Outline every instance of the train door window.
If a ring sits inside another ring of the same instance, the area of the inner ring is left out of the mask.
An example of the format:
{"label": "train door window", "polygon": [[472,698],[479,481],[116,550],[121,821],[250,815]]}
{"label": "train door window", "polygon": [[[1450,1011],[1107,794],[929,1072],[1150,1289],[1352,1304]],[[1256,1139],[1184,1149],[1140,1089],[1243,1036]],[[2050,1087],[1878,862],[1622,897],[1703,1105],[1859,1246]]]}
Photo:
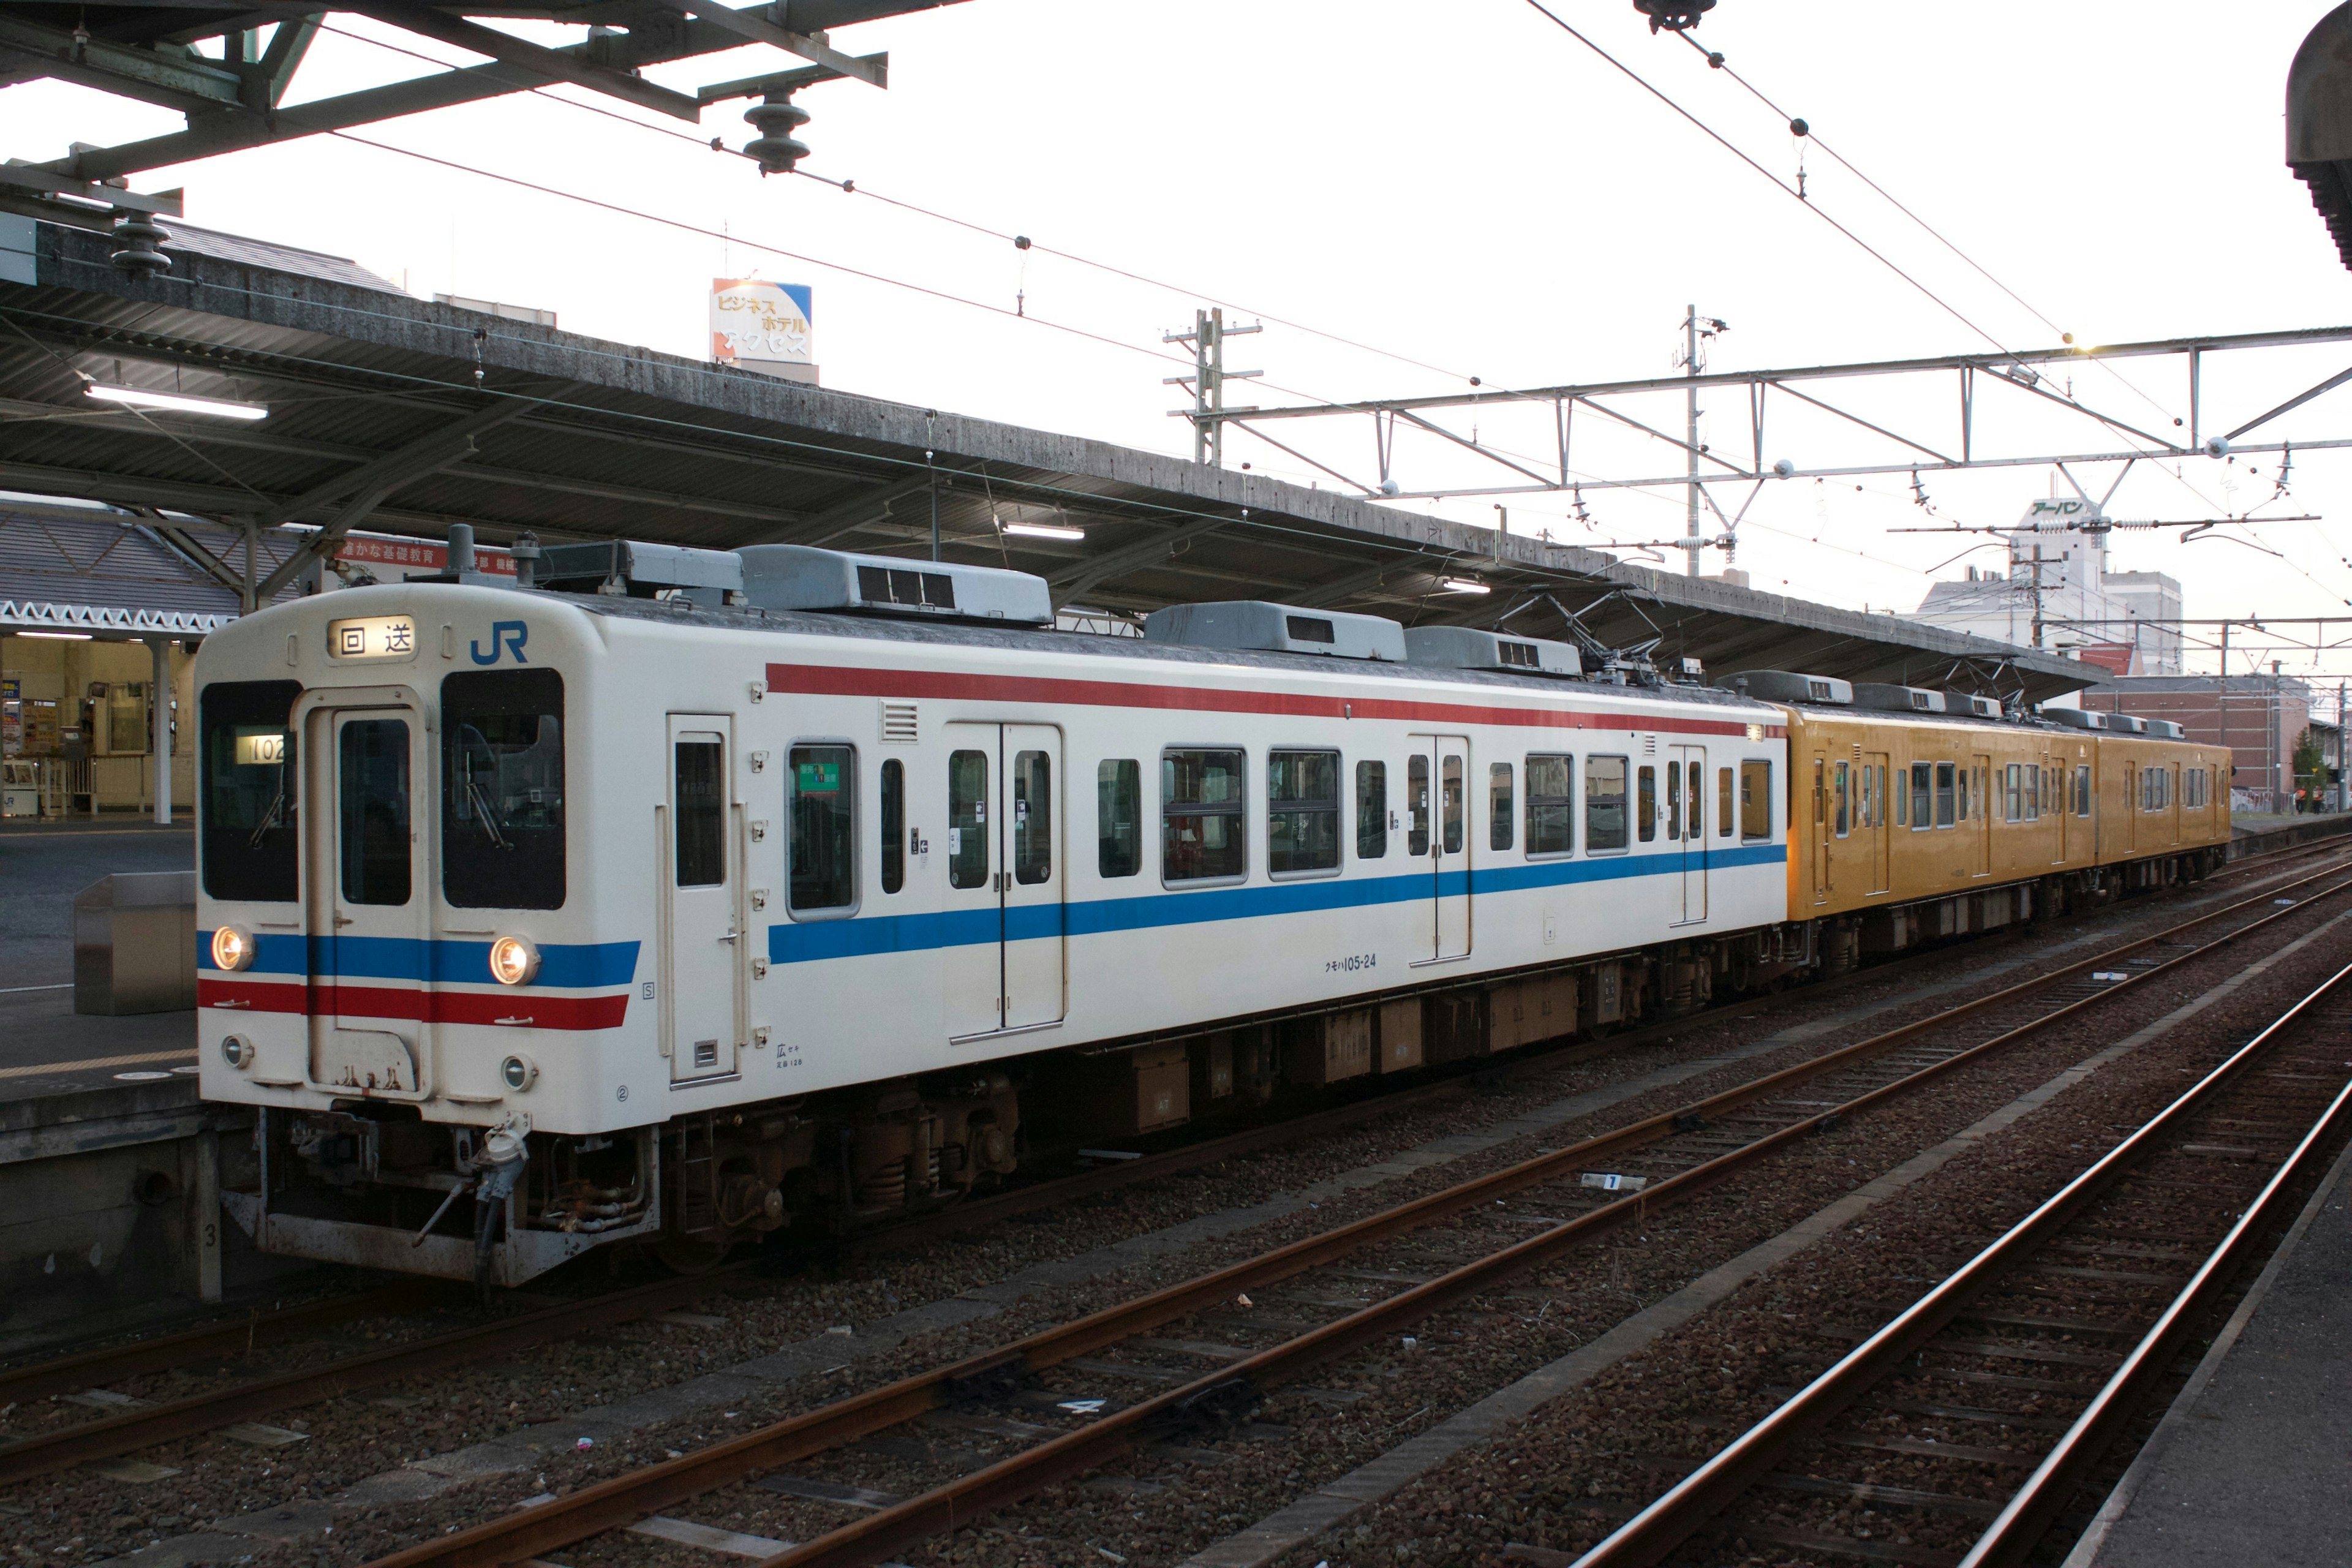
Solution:
{"label": "train door window", "polygon": [[[1665,803],[1667,821],[1666,835],[1669,841],[1678,841],[1683,837],[1682,765],[1678,761],[1666,764]],[[1645,776],[1649,770],[1644,769]]]}
{"label": "train door window", "polygon": [[1851,788],[1851,763],[1841,760],[1833,765],[1832,775],[1832,828],[1835,837],[1841,838],[1849,837],[1852,827]]}
{"label": "train door window", "polygon": [[907,843],[906,839],[904,764],[898,759],[885,761],[880,769],[878,795],[879,840],[879,866],[882,891],[893,895],[903,888]]}
{"label": "train door window", "polygon": [[1163,880],[1170,883],[1239,879],[1246,874],[1246,821],[1244,812],[1244,755],[1239,750],[1179,750],[1162,753]]}
{"label": "train door window", "polygon": [[1874,826],[1877,805],[1874,788],[1874,768],[1866,763],[1855,765],[1853,823],[1856,829],[1866,831]]}
{"label": "train door window", "polygon": [[1933,792],[1933,765],[1925,762],[1910,764],[1910,827],[1914,832],[1930,828]]}
{"label": "train door window", "polygon": [[1732,835],[1737,814],[1735,807],[1735,771],[1727,767],[1717,770],[1717,836],[1728,837]]}
{"label": "train door window", "polygon": [[1362,761],[1356,766],[1356,837],[1358,857],[1365,860],[1384,858],[1389,832],[1385,762]]}
{"label": "train door window", "polygon": [[856,902],[854,822],[856,784],[853,748],[841,745],[804,745],[790,748],[789,908],[794,912],[850,908]]}
{"label": "train door window", "polygon": [[409,724],[402,720],[351,720],[341,726],[339,743],[339,829],[342,896],[349,903],[395,906],[407,904],[411,891]]}
{"label": "train door window", "polygon": [[718,737],[696,735],[679,738],[674,744],[675,826],[673,837],[675,883],[680,887],[715,886],[726,882],[724,742]]}
{"label": "train door window", "polygon": [[1040,749],[1016,752],[1011,769],[1012,866],[1015,884],[1034,886],[1051,879],[1054,841],[1051,768],[1049,754]]}
{"label": "train door window", "polygon": [[1269,874],[1280,875],[1330,871],[1339,867],[1341,760],[1336,752],[1270,752],[1267,763],[1267,863]]}
{"label": "train door window", "polygon": [[1526,758],[1526,853],[1530,857],[1570,854],[1573,847],[1573,758],[1557,755],[1531,755]]}
{"label": "train door window", "polygon": [[2090,784],[2091,770],[2088,764],[2078,764],[2074,772],[2074,813],[2078,818],[2090,816]]}
{"label": "train door window", "polygon": [[1627,816],[1627,758],[1621,756],[1588,756],[1586,763],[1585,785],[1585,840],[1588,853],[1622,851],[1628,847]]}
{"label": "train door window", "polygon": [[296,738],[289,727],[290,710],[302,689],[296,681],[216,682],[205,688],[200,700],[203,793],[200,798],[202,868],[205,890],[215,899],[291,902],[299,897],[298,766]]}
{"label": "train door window", "polygon": [[1686,837],[1692,839],[1703,837],[1703,812],[1705,790],[1704,765],[1694,761],[1688,765],[1686,773],[1686,812],[1685,816]]}
{"label": "train door window", "polygon": [[1769,761],[1749,760],[1740,763],[1739,782],[1740,831],[1743,841],[1767,840],[1771,837],[1771,764]]}
{"label": "train door window", "polygon": [[982,750],[955,750],[949,758],[949,796],[948,858],[950,887],[961,890],[987,887],[992,876],[987,816],[989,756]]}
{"label": "train door window", "polygon": [[442,856],[444,896],[452,907],[556,909],[565,900],[563,681],[552,668],[456,672],[442,680]]}
{"label": "train door window", "polygon": [[1825,762],[1816,758],[1813,768],[1812,813],[1814,825],[1818,827],[1825,825],[1828,817],[1827,804],[1828,795],[1825,779]]}
{"label": "train door window", "polygon": [[1135,876],[1140,868],[1140,803],[1139,763],[1133,760],[1106,760],[1097,764],[1098,873],[1105,879]]}
{"label": "train door window", "polygon": [[1955,779],[1956,798],[1955,814],[1956,822],[1964,824],[1970,819],[1970,784],[1969,770],[1964,766],[1956,767]]}
{"label": "train door window", "polygon": [[1657,799],[1656,793],[1656,768],[1652,765],[1642,765],[1638,771],[1636,824],[1638,837],[1642,842],[1652,842],[1656,837]]}
{"label": "train door window", "polygon": [[1956,764],[1948,762],[1934,763],[1936,826],[1942,828],[1956,826]]}
{"label": "train door window", "polygon": [[1424,755],[1416,755],[1410,760],[1408,769],[1408,807],[1409,815],[1408,854],[1416,858],[1428,855],[1430,843],[1429,800],[1429,759]]}
{"label": "train door window", "polygon": [[1490,765],[1490,848],[1496,851],[1507,851],[1513,847],[1515,830],[1515,814],[1513,766],[1506,762]]}
{"label": "train door window", "polygon": [[1443,758],[1441,772],[1441,798],[1443,853],[1448,855],[1461,854],[1465,843],[1466,802],[1466,782],[1464,775],[1464,760],[1456,753]]}

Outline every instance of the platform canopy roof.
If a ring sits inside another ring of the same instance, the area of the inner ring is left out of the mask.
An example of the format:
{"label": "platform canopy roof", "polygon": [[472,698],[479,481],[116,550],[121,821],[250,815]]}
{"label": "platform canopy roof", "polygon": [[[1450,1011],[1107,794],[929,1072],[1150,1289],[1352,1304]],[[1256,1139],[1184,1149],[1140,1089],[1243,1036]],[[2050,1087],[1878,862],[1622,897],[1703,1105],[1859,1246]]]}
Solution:
{"label": "platform canopy roof", "polygon": [[[1368,611],[1418,624],[1496,624],[1534,636],[1563,636],[1570,613],[1598,643],[1701,660],[1711,677],[1759,667],[2050,699],[2089,684],[2100,673],[2077,662],[1918,624],[1624,564],[1606,555],[1186,459],[826,389],[411,297],[344,259],[172,224],[168,271],[142,278],[117,268],[106,236],[0,214],[0,491],[110,502],[186,552],[195,569],[268,600],[306,563],[294,528],[324,544],[352,528],[437,538],[460,521],[494,544],[530,530],[544,542],[621,537],[717,548],[783,541],[885,553],[929,555],[934,494],[946,557],[1026,569],[1049,580],[1055,603],[1129,616],[1175,601],[1251,598]],[[268,405],[267,419],[237,420],[100,404],[86,394],[90,382]],[[1083,529],[1074,542],[1002,534],[998,520]],[[252,579],[216,525],[265,539]],[[1444,591],[1447,578],[1486,584],[1485,595]],[[0,499],[0,509],[39,511],[39,501]]]}

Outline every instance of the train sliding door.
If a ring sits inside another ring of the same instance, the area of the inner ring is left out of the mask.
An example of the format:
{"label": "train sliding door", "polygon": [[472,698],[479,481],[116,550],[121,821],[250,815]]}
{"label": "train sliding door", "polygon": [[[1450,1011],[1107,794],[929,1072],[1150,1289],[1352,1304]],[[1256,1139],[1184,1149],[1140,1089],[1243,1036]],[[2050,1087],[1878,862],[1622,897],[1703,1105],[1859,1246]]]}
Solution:
{"label": "train sliding door", "polygon": [[943,1013],[950,1041],[1055,1025],[1065,1016],[1064,875],[1061,825],[1061,732],[1050,726],[962,722],[948,724],[948,888],[945,897],[953,938],[942,952]]}
{"label": "train sliding door", "polygon": [[1708,918],[1707,846],[1703,833],[1706,754],[1703,747],[1676,745],[1670,747],[1672,758],[1668,765],[1669,801],[1681,803],[1681,809],[1669,809],[1668,824],[1678,828],[1676,851],[1680,860],[1680,911],[1675,924],[1703,923]]}
{"label": "train sliding door", "polygon": [[1891,863],[1887,795],[1890,774],[1889,753],[1865,753],[1862,762],[1858,806],[1858,827],[1867,840],[1870,871],[1869,890],[1874,893],[1891,891]]}
{"label": "train sliding door", "polygon": [[1414,752],[1408,763],[1408,793],[1412,826],[1408,843],[1409,852],[1423,858],[1431,878],[1423,952],[1414,963],[1433,963],[1467,956],[1472,945],[1471,873],[1471,837],[1468,825],[1469,742],[1462,736],[1419,735],[1412,737]]}
{"label": "train sliding door", "polygon": [[425,921],[431,889],[420,784],[435,776],[430,763],[417,755],[425,733],[418,706],[387,695],[382,706],[312,709],[302,724],[308,800],[331,804],[327,811],[308,811],[310,874],[306,878],[310,965],[310,1079],[317,1086],[416,1099],[428,1057],[432,982]]}
{"label": "train sliding door", "polygon": [[661,843],[662,1043],[674,1085],[724,1078],[736,1074],[740,1044],[742,919],[740,902],[741,856],[737,841],[740,808],[732,791],[731,716],[671,713],[668,717],[667,792]]}

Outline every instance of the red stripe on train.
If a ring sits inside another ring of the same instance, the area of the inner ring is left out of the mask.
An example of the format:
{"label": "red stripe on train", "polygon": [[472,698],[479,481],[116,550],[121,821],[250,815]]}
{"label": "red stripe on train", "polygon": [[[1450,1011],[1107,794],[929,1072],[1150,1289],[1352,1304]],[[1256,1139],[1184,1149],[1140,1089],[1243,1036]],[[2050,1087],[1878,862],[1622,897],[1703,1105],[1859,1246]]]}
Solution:
{"label": "red stripe on train", "polygon": [[200,1008],[265,1013],[533,1027],[541,1029],[590,1030],[617,1027],[623,1023],[629,998],[626,993],[591,996],[444,992],[404,988],[200,979],[198,1002]]}
{"label": "red stripe on train", "polygon": [[[1252,713],[1340,719],[1349,718],[1706,734],[1745,737],[1748,722],[1616,713],[1568,712],[1550,710],[1373,698],[1343,698],[1262,690],[1235,690],[1055,678],[958,674],[945,671],[823,667],[771,663],[766,667],[769,690],[801,694],[949,699]],[[1777,723],[1765,726],[1768,737],[1780,738],[1786,728]]]}

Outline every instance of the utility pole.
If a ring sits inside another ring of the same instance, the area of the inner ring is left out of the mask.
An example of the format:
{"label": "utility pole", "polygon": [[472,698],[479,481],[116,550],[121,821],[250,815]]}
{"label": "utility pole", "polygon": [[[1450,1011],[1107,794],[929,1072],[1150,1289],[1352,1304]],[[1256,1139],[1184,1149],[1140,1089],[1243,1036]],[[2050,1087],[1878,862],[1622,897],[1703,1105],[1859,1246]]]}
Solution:
{"label": "utility pole", "polygon": [[1701,482],[1698,394],[1696,382],[1703,367],[1700,343],[1728,330],[1721,319],[1698,317],[1695,303],[1686,306],[1685,336],[1683,363],[1691,384],[1686,395],[1687,439],[1686,526],[1682,542],[1686,555],[1686,576],[1701,577],[1701,553],[1705,544],[1700,530]]}
{"label": "utility pole", "polygon": [[1244,327],[1226,327],[1221,308],[1196,311],[1196,326],[1191,333],[1163,333],[1163,342],[1189,342],[1194,344],[1196,369],[1192,375],[1164,378],[1163,384],[1191,386],[1195,402],[1189,415],[1195,427],[1195,462],[1221,467],[1224,383],[1230,380],[1254,378],[1264,374],[1262,371],[1230,372],[1224,368],[1223,346],[1225,337],[1262,332],[1263,323]]}

